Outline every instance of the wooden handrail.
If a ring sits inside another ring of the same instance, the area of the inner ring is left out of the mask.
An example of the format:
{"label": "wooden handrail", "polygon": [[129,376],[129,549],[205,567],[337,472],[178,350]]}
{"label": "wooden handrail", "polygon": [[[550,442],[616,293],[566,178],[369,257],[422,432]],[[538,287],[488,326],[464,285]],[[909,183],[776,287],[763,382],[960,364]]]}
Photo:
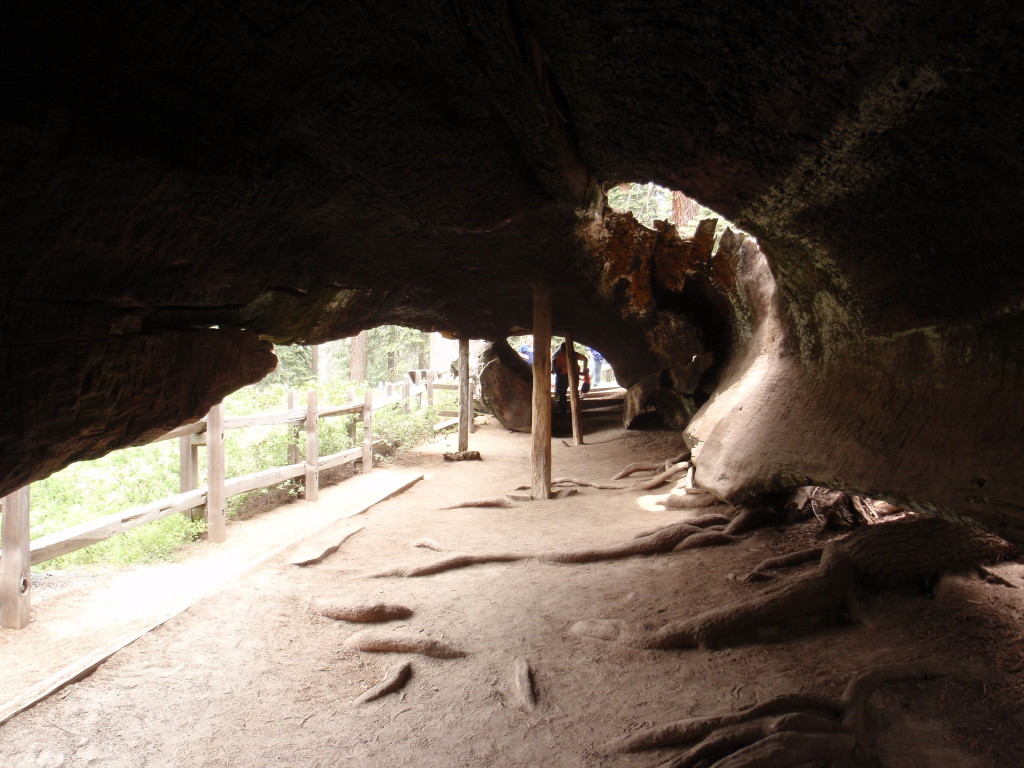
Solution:
{"label": "wooden handrail", "polygon": [[[456,390],[458,385],[441,385],[434,383],[434,376],[429,376],[426,382],[398,387],[401,393],[377,400],[368,389],[364,401],[335,405],[315,406],[315,397],[306,408],[292,408],[276,411],[223,418],[221,429],[225,431],[256,426],[302,424],[307,422],[310,408],[315,408],[317,419],[352,414],[364,418],[364,444],[326,456],[316,457],[313,473],[304,461],[236,477],[222,479],[218,497],[226,498],[300,477],[362,459],[365,463],[385,443],[373,440],[368,415],[412,400],[422,394],[431,395],[433,389]],[[192,489],[37,538],[30,543],[29,554],[31,565],[36,565],[102,541],[117,534],[176,513],[181,513],[209,503],[208,487],[204,486]],[[159,436],[152,443],[186,437],[194,450],[196,444],[205,443],[208,421],[202,420],[182,425]]]}

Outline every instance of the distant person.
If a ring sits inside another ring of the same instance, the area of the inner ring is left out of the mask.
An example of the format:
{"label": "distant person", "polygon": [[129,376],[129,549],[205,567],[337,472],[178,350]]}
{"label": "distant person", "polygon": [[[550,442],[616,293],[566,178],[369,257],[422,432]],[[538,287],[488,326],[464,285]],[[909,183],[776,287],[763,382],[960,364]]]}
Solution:
{"label": "distant person", "polygon": [[528,364],[533,365],[533,347],[529,344],[525,343],[520,346],[518,351],[520,355]]}
{"label": "distant person", "polygon": [[[570,378],[567,363],[566,346],[564,342],[556,351],[551,361],[552,369],[555,375],[556,394],[559,408],[559,413],[565,415],[568,411],[568,402],[567,395]],[[585,355],[578,352],[572,351],[578,362],[582,364],[584,373],[589,373],[589,362]]]}
{"label": "distant person", "polygon": [[601,371],[604,360],[605,360],[601,353],[594,349],[589,347],[587,348],[593,362],[593,380],[596,386],[600,386],[601,380]]}

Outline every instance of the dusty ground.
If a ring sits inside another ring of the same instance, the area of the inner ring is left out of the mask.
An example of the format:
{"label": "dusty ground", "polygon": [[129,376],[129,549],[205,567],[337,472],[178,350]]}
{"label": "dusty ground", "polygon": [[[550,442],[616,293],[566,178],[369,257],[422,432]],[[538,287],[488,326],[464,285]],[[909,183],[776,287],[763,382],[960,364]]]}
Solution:
{"label": "dusty ground", "polygon": [[[604,617],[661,623],[761,588],[734,580],[766,556],[803,546],[817,535],[809,524],[796,531],[762,530],[731,546],[578,566],[526,562],[485,565],[418,579],[372,578],[374,570],[437,559],[437,553],[409,546],[422,536],[463,551],[526,550],[547,551],[619,541],[684,516],[630,490],[593,490],[560,501],[518,502],[513,508],[438,511],[444,504],[502,494],[529,479],[529,437],[488,425],[471,438],[485,461],[445,464],[437,443],[403,459],[404,470],[416,466],[426,477],[410,490],[330,529],[331,534],[365,526],[322,564],[303,569],[288,564],[289,550],[131,644],[83,680],[0,726],[0,765],[9,766],[538,766],[558,768],[655,766],[670,754],[608,755],[601,744],[641,725],[741,708],[773,694],[795,691],[839,692],[852,673],[879,663],[934,657],[948,660],[951,670],[973,660],[987,670],[987,679],[948,679],[887,687],[871,700],[877,757],[852,759],[843,766],[878,764],[890,768],[991,768],[1024,765],[1024,591],[963,578],[948,583],[932,598],[909,592],[867,600],[869,624],[825,628],[725,650],[640,651],[575,636],[568,631],[577,620]],[[320,618],[310,610],[311,597],[396,602],[414,609],[414,616],[385,628],[426,634],[467,651],[467,657],[447,660],[349,650],[342,641],[364,627]],[[553,442],[555,474],[599,481],[635,459],[673,455],[681,446],[674,434],[625,432],[607,424],[580,449]],[[351,703],[400,659],[412,660],[413,677],[403,691],[358,708]],[[511,686],[514,658],[523,656],[533,667],[539,703],[533,712],[516,705]],[[1024,567],[1010,562],[996,569],[1009,582],[1024,588]]]}

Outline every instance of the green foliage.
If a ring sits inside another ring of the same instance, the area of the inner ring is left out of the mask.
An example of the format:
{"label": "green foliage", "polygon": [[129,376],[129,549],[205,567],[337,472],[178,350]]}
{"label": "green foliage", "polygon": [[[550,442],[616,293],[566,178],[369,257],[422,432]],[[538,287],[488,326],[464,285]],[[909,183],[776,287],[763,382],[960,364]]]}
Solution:
{"label": "green foliage", "polygon": [[374,387],[382,382],[395,382],[404,378],[407,371],[426,367],[429,347],[429,336],[424,332],[414,329],[397,326],[381,326],[368,331],[368,344],[369,352],[367,370],[367,383]]}
{"label": "green foliage", "polygon": [[[76,463],[62,471],[32,485],[30,497],[31,519],[30,535],[33,539],[162,498],[179,492],[177,442],[166,441],[145,446],[117,451],[94,461]],[[173,515],[163,519],[40,565],[37,569],[60,568],[97,562],[122,564],[164,559],[181,544],[194,539],[201,531],[203,523],[195,524],[181,515]]]}
{"label": "green foliage", "polygon": [[[179,454],[177,441],[165,441],[145,446],[116,451],[100,459],[77,463],[31,486],[32,539],[175,494],[179,491]],[[320,405],[362,402],[366,383],[347,381],[349,340],[320,345],[317,366],[310,347],[278,347],[279,367],[258,384],[238,390],[224,400],[225,415],[236,416],[287,409],[289,390],[297,391],[295,407],[305,408],[307,390],[316,389]],[[183,515],[171,515],[36,567],[40,569],[61,568],[96,563],[124,564],[169,559],[181,545],[202,536],[206,524]],[[301,462],[304,453],[305,439],[294,424],[230,430],[225,435],[225,463],[228,478],[288,464],[288,445],[297,443]],[[407,328],[384,327],[370,330],[368,369],[372,380],[402,381],[408,369],[423,367],[428,343],[427,334]],[[435,408],[403,413],[397,405],[374,413],[374,436],[397,448],[408,448],[433,437],[433,425],[441,419],[438,409],[455,409],[456,393],[437,391]],[[356,417],[349,415],[319,420],[320,454],[327,455],[354,447],[350,432]],[[268,493],[265,489],[231,497],[227,503],[227,515],[235,514],[250,495]],[[200,484],[205,483],[206,450],[200,450]],[[297,480],[282,485],[293,498],[301,486]],[[362,430],[358,429],[356,438],[361,444]],[[317,367],[323,378],[316,380]]]}
{"label": "green foliage", "polygon": [[396,449],[414,447],[435,437],[433,426],[443,419],[435,402],[435,408],[414,409],[405,414],[399,406],[388,407],[375,412],[373,416],[373,438],[383,440]]}
{"label": "green foliage", "polygon": [[699,222],[705,219],[717,219],[716,238],[720,237],[727,227],[738,230],[736,226],[711,209],[701,205],[688,221],[680,222],[674,221],[672,202],[672,190],[649,183],[644,184],[632,183],[618,185],[607,192],[608,205],[615,211],[624,212],[632,212],[637,221],[647,228],[653,229],[653,221],[660,220],[674,224],[681,237],[692,237]]}
{"label": "green foliage", "polygon": [[206,532],[205,520],[191,520],[184,515],[174,514],[139,527],[77,551],[59,557],[33,567],[38,570],[57,569],[100,563],[122,566],[138,563],[144,563],[171,560],[183,544],[200,539]]}
{"label": "green foliage", "polygon": [[671,221],[672,215],[672,190],[649,183],[645,184],[632,183],[616,186],[607,192],[608,205],[615,210],[632,212],[635,218],[646,227],[653,228],[654,220]]}

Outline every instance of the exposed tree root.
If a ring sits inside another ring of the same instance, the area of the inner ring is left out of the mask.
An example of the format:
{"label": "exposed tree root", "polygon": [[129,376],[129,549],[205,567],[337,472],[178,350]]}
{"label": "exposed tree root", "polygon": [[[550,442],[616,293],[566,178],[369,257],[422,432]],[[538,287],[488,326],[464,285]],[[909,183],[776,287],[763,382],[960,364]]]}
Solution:
{"label": "exposed tree root", "polygon": [[517,657],[514,662],[513,673],[513,690],[518,704],[523,708],[529,711],[536,708],[537,702],[532,676],[532,671],[527,660],[521,657]]}
{"label": "exposed tree root", "polygon": [[814,547],[767,559],[759,564],[743,578],[744,582],[765,581],[774,577],[766,571],[788,568],[803,564],[808,562],[820,560],[823,547]]}
{"label": "exposed tree root", "polygon": [[676,490],[670,493],[661,504],[667,509],[695,509],[706,508],[723,505],[721,501],[712,494],[702,491],[696,491],[688,489],[684,491]]}
{"label": "exposed tree root", "polygon": [[670,622],[655,630],[631,630],[622,622],[614,620],[579,621],[573,628],[574,633],[638,647],[657,649],[703,647],[715,647],[749,641],[757,629],[788,624],[814,616],[834,617],[851,606],[851,596],[858,587],[875,592],[903,586],[930,584],[944,572],[963,569],[982,561],[994,561],[1012,554],[1015,549],[1002,539],[976,529],[960,527],[939,518],[910,518],[890,523],[865,527],[846,538],[825,544],[818,567],[809,573],[769,586],[756,596],[712,609],[686,620]]}
{"label": "exposed tree root", "polygon": [[342,534],[340,538],[328,545],[322,544],[307,545],[298,550],[290,560],[291,564],[301,567],[318,564],[337,551],[346,540],[363,529],[363,525]]}
{"label": "exposed tree root", "polygon": [[380,683],[365,692],[352,701],[355,706],[367,703],[399,690],[405,686],[411,676],[412,667],[411,662],[404,662],[393,666],[389,669]]}
{"label": "exposed tree root", "polygon": [[350,636],[343,644],[347,647],[368,652],[384,652],[413,653],[441,659],[465,657],[467,653],[428,636],[406,633],[389,633],[374,629],[367,629]]}
{"label": "exposed tree root", "polygon": [[422,538],[424,539],[419,539],[411,543],[411,547],[430,549],[434,551],[442,552],[449,551],[434,540],[429,538]]}
{"label": "exposed tree root", "polygon": [[653,471],[667,471],[674,465],[690,462],[691,452],[687,450],[679,454],[664,461],[648,462],[635,462],[629,465],[611,478],[612,481],[622,479],[638,472]]}
{"label": "exposed tree root", "polygon": [[610,478],[612,481],[622,479],[630,476],[638,472],[655,471],[663,469],[663,462],[633,462]]}
{"label": "exposed tree root", "polygon": [[[596,489],[615,490],[622,490],[626,486],[616,485],[611,485],[599,483],[594,483],[569,477],[561,477],[551,481],[552,487],[561,485],[564,486],[591,487]],[[519,485],[513,491],[522,491],[531,489],[531,485]]]}
{"label": "exposed tree root", "polygon": [[450,510],[462,508],[508,508],[513,506],[512,502],[504,498],[489,498],[487,499],[471,500],[450,505],[439,508],[441,510]]}
{"label": "exposed tree root", "polygon": [[322,605],[318,602],[314,604],[317,613],[331,619],[362,623],[377,623],[410,618],[414,612],[405,606],[381,603],[373,604],[343,604],[335,602],[327,602]]}
{"label": "exposed tree root", "polygon": [[777,696],[736,713],[677,721],[641,730],[605,745],[608,751],[619,753],[668,748],[691,744],[690,748],[664,763],[663,767],[682,768],[699,765],[709,768],[781,768],[846,756],[867,739],[864,715],[869,696],[881,686],[894,682],[940,677],[952,673],[945,662],[926,660],[877,667],[855,675],[848,683],[842,696],[836,698],[802,693]]}
{"label": "exposed tree root", "polygon": [[529,559],[544,562],[567,564],[577,564],[620,559],[636,556],[664,553],[683,548],[688,538],[696,539],[689,547],[706,546],[734,541],[734,537],[726,535],[721,531],[708,530],[708,527],[722,525],[723,516],[711,514],[699,517],[693,520],[671,524],[641,534],[627,542],[589,549],[550,553],[507,553],[474,554],[456,553],[427,565],[408,568],[399,568],[373,574],[378,577],[413,577],[426,576],[479,564],[520,561]]}
{"label": "exposed tree root", "polygon": [[599,483],[594,483],[569,477],[563,477],[552,480],[552,485],[571,485],[583,487],[591,487],[596,489],[617,490],[621,490],[625,486],[617,485],[611,485]]}
{"label": "exposed tree root", "polygon": [[636,484],[634,488],[645,490],[652,490],[661,486],[668,482],[677,478],[681,475],[686,473],[690,466],[689,462],[682,462],[673,464],[660,473],[649,479]]}

